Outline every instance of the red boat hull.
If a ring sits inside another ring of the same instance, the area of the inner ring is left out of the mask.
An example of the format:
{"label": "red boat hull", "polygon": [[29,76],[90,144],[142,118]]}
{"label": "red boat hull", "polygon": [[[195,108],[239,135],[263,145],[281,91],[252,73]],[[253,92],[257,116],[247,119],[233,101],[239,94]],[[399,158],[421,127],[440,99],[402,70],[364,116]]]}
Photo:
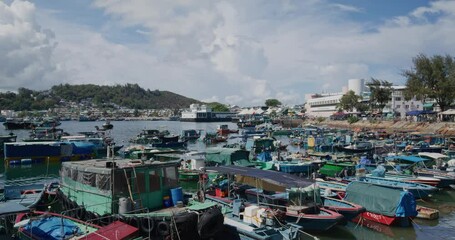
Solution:
{"label": "red boat hull", "polygon": [[410,221],[409,217],[395,217],[387,216],[370,212],[367,211],[360,214],[358,218],[353,219],[354,222],[358,222],[360,218],[390,226],[392,225],[399,226],[408,226],[410,225]]}

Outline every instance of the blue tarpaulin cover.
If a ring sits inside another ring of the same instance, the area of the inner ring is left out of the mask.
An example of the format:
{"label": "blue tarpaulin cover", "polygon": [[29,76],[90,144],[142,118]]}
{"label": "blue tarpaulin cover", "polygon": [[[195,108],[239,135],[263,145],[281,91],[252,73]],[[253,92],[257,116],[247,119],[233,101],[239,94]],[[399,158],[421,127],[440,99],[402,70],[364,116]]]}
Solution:
{"label": "blue tarpaulin cover", "polygon": [[72,221],[68,219],[57,217],[48,217],[35,220],[32,221],[24,227],[24,230],[31,234],[35,237],[39,239],[49,239],[56,240],[67,239],[71,236],[76,236],[82,234],[81,229]]}
{"label": "blue tarpaulin cover", "polygon": [[270,152],[262,152],[257,155],[257,159],[258,161],[267,162],[272,160],[272,156],[271,156]]}

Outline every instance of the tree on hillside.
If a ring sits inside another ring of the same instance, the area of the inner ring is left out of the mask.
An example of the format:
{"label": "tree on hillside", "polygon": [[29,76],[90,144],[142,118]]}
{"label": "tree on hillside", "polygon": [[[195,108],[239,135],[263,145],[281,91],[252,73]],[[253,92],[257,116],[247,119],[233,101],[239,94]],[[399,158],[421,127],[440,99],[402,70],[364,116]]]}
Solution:
{"label": "tree on hillside", "polygon": [[366,84],[369,87],[371,95],[370,96],[370,106],[372,110],[376,109],[382,112],[382,110],[391,99],[392,91],[392,83],[389,82],[384,80],[380,80],[372,78],[371,81]]}
{"label": "tree on hillside", "polygon": [[352,112],[354,108],[356,108],[358,105],[360,100],[362,99],[361,96],[356,95],[354,91],[351,90],[349,91],[341,97],[340,102],[338,105],[338,108],[342,110],[344,110]]}
{"label": "tree on hillside", "polygon": [[408,100],[413,98],[414,96],[418,99],[424,102],[428,98],[434,99],[439,106],[441,111],[445,111],[452,103],[455,99],[455,65],[454,58],[449,55],[444,56],[436,55],[428,58],[425,54],[421,54],[414,58],[413,59],[414,67],[410,70],[406,70],[403,74],[407,79],[406,83],[405,98]]}
{"label": "tree on hillside", "polygon": [[276,107],[282,104],[279,100],[275,99],[268,99],[265,101],[265,105],[268,107]]}
{"label": "tree on hillside", "polygon": [[208,106],[211,107],[212,111],[217,112],[229,112],[229,108],[225,105],[220,103],[214,102],[212,103],[208,103]]}

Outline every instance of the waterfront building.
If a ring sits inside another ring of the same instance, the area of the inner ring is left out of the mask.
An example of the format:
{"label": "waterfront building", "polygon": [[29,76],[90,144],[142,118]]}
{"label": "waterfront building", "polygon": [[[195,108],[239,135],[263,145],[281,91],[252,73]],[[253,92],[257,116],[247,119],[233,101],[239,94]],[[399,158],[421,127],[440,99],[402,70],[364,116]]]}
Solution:
{"label": "waterfront building", "polygon": [[356,95],[362,96],[363,101],[368,101],[369,95],[365,90],[365,79],[349,79],[348,82],[348,87],[344,87],[341,92],[329,93],[313,94],[307,95],[306,100],[306,112],[308,116],[317,117],[328,117],[337,112],[338,106],[343,95],[351,90],[355,92]]}
{"label": "waterfront building", "polygon": [[[424,110],[424,104],[420,101],[415,98],[415,97],[409,100],[406,100],[404,96],[404,91],[406,88],[406,86],[392,86],[392,93],[391,98],[389,102],[385,107],[383,110],[383,113],[390,113],[394,115],[394,117],[403,119],[406,118],[406,113],[412,111],[419,111]],[[434,104],[430,103],[431,107]]]}
{"label": "waterfront building", "polygon": [[208,105],[191,104],[189,110],[186,110],[182,111],[180,121],[195,122],[216,122],[231,121],[233,116],[235,116],[235,113],[229,112],[213,112],[211,108]]}

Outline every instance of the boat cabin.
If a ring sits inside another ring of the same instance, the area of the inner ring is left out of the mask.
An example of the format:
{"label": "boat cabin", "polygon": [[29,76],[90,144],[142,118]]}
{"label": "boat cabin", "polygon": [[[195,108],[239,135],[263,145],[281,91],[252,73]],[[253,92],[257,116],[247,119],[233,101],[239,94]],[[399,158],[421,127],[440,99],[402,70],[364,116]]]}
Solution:
{"label": "boat cabin", "polygon": [[62,191],[66,197],[80,205],[84,205],[87,210],[97,213],[101,215],[118,213],[120,203],[122,199],[129,199],[134,202],[132,212],[146,209],[150,210],[154,210],[163,208],[163,199],[169,198],[171,189],[178,187],[178,173],[179,161],[169,161],[165,162],[122,159],[95,159],[81,162],[69,162],[63,163],[61,169]]}

